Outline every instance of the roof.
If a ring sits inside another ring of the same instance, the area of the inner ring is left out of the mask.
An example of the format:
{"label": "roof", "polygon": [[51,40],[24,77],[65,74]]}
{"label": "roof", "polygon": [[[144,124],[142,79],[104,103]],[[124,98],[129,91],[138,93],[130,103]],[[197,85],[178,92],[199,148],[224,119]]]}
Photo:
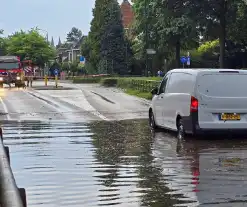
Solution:
{"label": "roof", "polygon": [[197,74],[203,72],[218,72],[223,71],[227,72],[225,71],[230,72],[234,71],[236,72],[247,73],[247,70],[235,69],[226,69],[210,68],[194,68],[190,69],[186,68],[180,68],[176,69],[173,69],[169,71],[169,73],[174,72],[184,72],[192,74]]}
{"label": "roof", "polygon": [[17,56],[0,56],[0,62],[14,62],[12,61],[18,62],[19,60]]}
{"label": "roof", "polygon": [[121,7],[122,19],[124,28],[128,28],[130,26],[134,19],[134,12],[132,6],[128,0],[123,0],[123,1],[120,7]]}

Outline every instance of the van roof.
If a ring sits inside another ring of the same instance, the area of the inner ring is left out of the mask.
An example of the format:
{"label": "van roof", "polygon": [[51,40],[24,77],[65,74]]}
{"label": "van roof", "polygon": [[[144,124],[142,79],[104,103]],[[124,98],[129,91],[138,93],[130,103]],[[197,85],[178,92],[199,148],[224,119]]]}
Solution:
{"label": "van roof", "polygon": [[246,73],[247,75],[247,70],[239,69],[226,69],[210,68],[176,68],[178,69],[173,69],[168,72],[184,72],[197,75],[200,73],[207,72],[215,72],[217,73],[222,71],[222,72],[226,71],[224,72],[229,72],[233,71],[237,72]]}

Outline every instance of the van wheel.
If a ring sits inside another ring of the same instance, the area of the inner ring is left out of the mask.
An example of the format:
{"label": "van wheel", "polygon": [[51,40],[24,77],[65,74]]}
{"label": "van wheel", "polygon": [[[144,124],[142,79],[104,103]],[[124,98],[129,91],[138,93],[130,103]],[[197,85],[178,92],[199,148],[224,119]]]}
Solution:
{"label": "van wheel", "polygon": [[150,111],[149,114],[149,124],[152,129],[157,129],[158,128],[155,122],[155,120],[154,115],[152,111]]}
{"label": "van wheel", "polygon": [[185,133],[184,126],[182,118],[178,120],[177,126],[177,130],[178,134],[177,135],[178,139],[184,139],[185,137]]}

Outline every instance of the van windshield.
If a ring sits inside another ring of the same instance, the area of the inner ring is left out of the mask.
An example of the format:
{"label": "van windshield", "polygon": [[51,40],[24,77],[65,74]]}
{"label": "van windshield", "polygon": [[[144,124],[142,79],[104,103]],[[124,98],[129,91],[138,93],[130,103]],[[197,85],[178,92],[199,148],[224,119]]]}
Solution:
{"label": "van windshield", "polygon": [[247,97],[247,75],[243,74],[207,74],[200,77],[197,85],[199,93],[209,96],[214,97]]}

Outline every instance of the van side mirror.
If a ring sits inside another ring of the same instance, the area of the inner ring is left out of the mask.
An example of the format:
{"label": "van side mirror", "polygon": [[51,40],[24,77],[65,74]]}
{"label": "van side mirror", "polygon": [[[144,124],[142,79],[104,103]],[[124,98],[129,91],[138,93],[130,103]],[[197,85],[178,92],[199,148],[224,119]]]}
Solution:
{"label": "van side mirror", "polygon": [[154,87],[156,88],[152,89],[151,93],[153,94],[151,95],[155,95],[158,94],[158,87]]}

